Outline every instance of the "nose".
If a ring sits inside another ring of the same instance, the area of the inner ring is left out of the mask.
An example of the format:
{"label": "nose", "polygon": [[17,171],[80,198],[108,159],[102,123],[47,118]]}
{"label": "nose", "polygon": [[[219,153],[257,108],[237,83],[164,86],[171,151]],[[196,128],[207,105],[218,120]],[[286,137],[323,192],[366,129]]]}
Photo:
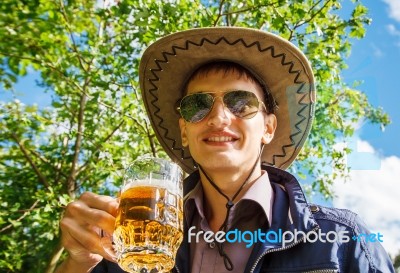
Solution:
{"label": "nose", "polygon": [[216,97],[212,108],[210,114],[209,112],[208,124],[209,126],[213,126],[218,128],[227,126],[231,124],[230,112],[228,111],[227,110],[224,104],[223,99],[222,97]]}

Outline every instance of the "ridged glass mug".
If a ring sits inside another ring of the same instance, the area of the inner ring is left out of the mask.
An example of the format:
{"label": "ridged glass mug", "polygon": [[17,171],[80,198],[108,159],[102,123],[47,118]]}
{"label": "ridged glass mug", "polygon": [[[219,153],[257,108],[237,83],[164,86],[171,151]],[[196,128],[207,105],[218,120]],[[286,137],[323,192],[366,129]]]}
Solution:
{"label": "ridged glass mug", "polygon": [[120,197],[120,202],[117,214],[113,240],[117,261],[121,268],[128,272],[168,272],[174,267],[177,250],[183,239],[183,208],[182,181],[183,173],[179,166],[165,159],[150,157],[143,157],[134,161],[132,165],[127,169],[124,178],[124,183]]}

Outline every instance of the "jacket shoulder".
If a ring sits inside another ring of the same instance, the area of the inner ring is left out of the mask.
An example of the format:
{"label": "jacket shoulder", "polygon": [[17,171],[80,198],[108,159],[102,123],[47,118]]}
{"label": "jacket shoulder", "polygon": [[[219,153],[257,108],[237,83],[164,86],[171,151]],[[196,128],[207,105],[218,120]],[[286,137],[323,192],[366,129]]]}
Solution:
{"label": "jacket shoulder", "polygon": [[346,235],[348,235],[346,243],[342,244],[345,248],[345,252],[341,266],[346,269],[345,272],[394,272],[393,266],[389,256],[381,244],[383,241],[383,235],[378,232],[377,233],[371,232],[365,224],[357,214],[347,209],[340,209],[310,204],[309,206],[315,220],[320,227],[321,230],[326,233],[330,231],[344,231]]}
{"label": "jacket shoulder", "polygon": [[333,222],[337,224],[346,226],[353,229],[359,224],[360,220],[359,216],[351,210],[329,207],[313,204],[309,204],[310,211],[312,212],[313,216],[317,223],[324,220]]}

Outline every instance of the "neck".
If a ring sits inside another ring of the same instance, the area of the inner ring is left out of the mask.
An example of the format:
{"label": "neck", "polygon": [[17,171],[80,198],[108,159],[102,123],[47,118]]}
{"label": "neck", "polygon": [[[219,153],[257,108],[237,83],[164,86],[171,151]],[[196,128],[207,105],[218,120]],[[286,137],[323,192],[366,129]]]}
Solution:
{"label": "neck", "polygon": [[[233,203],[237,203],[241,199],[245,192],[249,189],[256,179],[262,175],[260,164],[259,166],[258,162],[254,170],[247,170],[247,172],[229,171],[223,172],[219,171],[215,172],[211,170],[204,170],[209,178],[212,180],[222,193],[226,195]],[[226,218],[227,210],[226,206],[228,202],[227,198],[225,197],[214,188],[201,170],[200,172],[201,182],[203,187],[205,215],[211,228],[215,233],[220,228]],[[247,179],[247,183],[243,187],[237,195],[237,193]]]}

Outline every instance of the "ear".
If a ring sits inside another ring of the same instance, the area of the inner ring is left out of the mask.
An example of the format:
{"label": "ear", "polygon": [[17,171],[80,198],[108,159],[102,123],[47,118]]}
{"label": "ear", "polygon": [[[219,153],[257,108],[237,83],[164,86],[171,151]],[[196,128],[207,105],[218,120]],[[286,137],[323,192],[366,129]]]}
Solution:
{"label": "ear", "polygon": [[180,118],[179,120],[179,124],[181,136],[182,145],[183,147],[187,147],[188,145],[188,141],[186,129],[186,123],[183,118]]}
{"label": "ear", "polygon": [[277,120],[275,115],[273,114],[267,114],[269,115],[265,115],[265,122],[264,133],[261,140],[263,144],[269,144],[272,140],[274,136],[275,131],[277,126]]}

